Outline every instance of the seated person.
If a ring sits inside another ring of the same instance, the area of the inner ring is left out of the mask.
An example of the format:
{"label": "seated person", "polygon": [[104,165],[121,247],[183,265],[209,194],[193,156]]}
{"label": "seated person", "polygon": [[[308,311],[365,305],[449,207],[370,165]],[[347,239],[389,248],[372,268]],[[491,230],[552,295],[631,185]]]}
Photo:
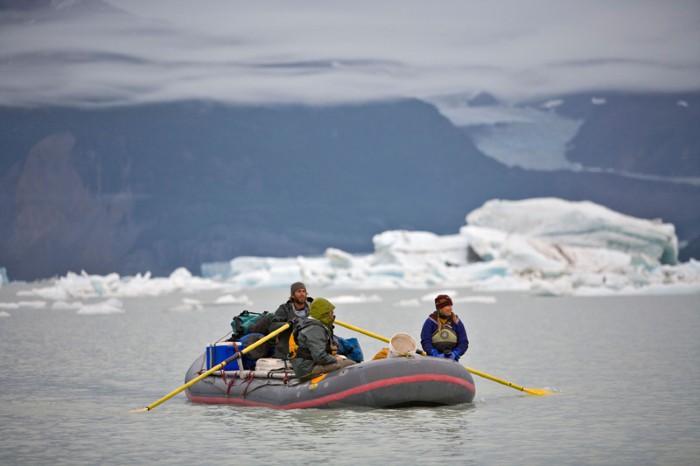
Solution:
{"label": "seated person", "polygon": [[290,355],[295,375],[301,380],[309,380],[319,375],[339,370],[340,369],[356,363],[352,360],[336,354],[337,350],[333,337],[334,305],[324,298],[318,298],[311,303],[309,317],[304,320],[297,325],[290,339]]}
{"label": "seated person", "polygon": [[[313,298],[307,296],[307,291],[303,282],[294,282],[290,288],[291,296],[285,303],[281,304],[275,312],[268,332],[273,332],[287,323],[294,322],[299,323],[308,317],[309,313],[309,304],[313,302]],[[288,346],[291,333],[293,329],[289,328],[277,336],[274,352],[274,357],[281,359],[288,359],[289,348]]]}
{"label": "seated person", "polygon": [[427,355],[442,358],[448,358],[455,361],[459,360],[460,356],[464,355],[468,349],[469,343],[465,327],[463,323],[453,311],[453,303],[451,299],[448,295],[438,295],[435,299],[436,310],[428,316],[422,328],[421,335],[421,346]]}

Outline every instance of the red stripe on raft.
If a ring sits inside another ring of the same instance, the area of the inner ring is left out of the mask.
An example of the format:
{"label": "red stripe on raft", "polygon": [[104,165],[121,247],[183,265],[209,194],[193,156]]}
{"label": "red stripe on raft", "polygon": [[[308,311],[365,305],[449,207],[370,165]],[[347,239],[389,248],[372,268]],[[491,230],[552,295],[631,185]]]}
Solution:
{"label": "red stripe on raft", "polygon": [[429,382],[440,381],[463,386],[475,393],[475,388],[473,384],[461,378],[447,375],[425,374],[405,376],[386,379],[370,383],[325,396],[316,399],[284,405],[275,405],[264,403],[250,401],[240,398],[214,397],[204,397],[192,395],[188,389],[185,394],[191,401],[199,403],[222,404],[231,404],[249,406],[264,407],[282,409],[292,409],[311,408],[331,402],[341,400],[345,398],[376,389],[397,385],[419,382]]}

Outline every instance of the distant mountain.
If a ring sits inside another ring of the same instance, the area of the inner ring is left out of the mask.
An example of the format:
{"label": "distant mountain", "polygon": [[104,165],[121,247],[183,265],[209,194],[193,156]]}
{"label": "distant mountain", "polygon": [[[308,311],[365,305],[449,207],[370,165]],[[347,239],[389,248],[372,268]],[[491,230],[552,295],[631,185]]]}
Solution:
{"label": "distant mountain", "polygon": [[677,93],[659,94],[638,94],[598,93],[563,96],[560,105],[551,105],[552,111],[583,122],[576,135],[568,145],[567,158],[586,167],[609,169],[618,171],[667,177],[700,177],[700,94]]}
{"label": "distant mountain", "polygon": [[700,186],[642,181],[610,174],[530,171],[505,166],[479,152],[468,134],[453,125],[431,105],[414,99],[361,105],[315,108],[296,106],[260,107],[231,107],[202,101],[94,110],[55,108],[0,108],[0,238],[0,262],[12,279],[32,280],[84,269],[91,273],[133,274],[149,270],[160,276],[182,265],[197,273],[201,263],[227,260],[240,255],[287,256],[320,254],[329,246],[352,252],[370,252],[372,235],[390,229],[428,230],[439,234],[457,233],[467,213],[492,198],[516,199],[550,196],[573,200],[586,199],[641,218],[659,218],[677,225],[679,236],[688,240],[700,235]]}

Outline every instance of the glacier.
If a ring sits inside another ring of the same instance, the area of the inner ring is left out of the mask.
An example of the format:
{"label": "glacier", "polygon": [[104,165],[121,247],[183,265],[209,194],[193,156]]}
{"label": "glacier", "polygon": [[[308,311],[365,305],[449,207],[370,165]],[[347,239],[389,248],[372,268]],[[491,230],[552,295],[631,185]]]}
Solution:
{"label": "glacier", "polygon": [[[700,293],[700,262],[693,260],[678,264],[678,243],[674,226],[657,219],[641,219],[625,215],[588,201],[573,202],[555,198],[537,198],[514,201],[492,199],[466,215],[466,223],[456,234],[440,235],[425,231],[391,230],[373,236],[373,253],[353,254],[334,248],[327,248],[322,256],[310,257],[237,257],[227,262],[202,264],[202,276],[194,276],[188,269],[178,268],[168,277],[153,277],[148,273],[131,277],[91,275],[84,271],[55,279],[51,285],[24,290],[22,294],[54,301],[53,307],[67,306],[66,302],[77,299],[153,296],[174,292],[193,293],[209,290],[223,290],[229,293],[246,289],[288,287],[290,283],[300,280],[313,287],[356,290],[379,289],[434,289],[458,288],[475,292],[516,291],[545,296],[596,296],[614,294],[661,294]],[[226,302],[245,302],[248,297],[226,294]],[[83,312],[118,312],[118,306],[112,305],[106,309],[88,309]],[[198,303],[188,300],[180,307],[197,310]]]}

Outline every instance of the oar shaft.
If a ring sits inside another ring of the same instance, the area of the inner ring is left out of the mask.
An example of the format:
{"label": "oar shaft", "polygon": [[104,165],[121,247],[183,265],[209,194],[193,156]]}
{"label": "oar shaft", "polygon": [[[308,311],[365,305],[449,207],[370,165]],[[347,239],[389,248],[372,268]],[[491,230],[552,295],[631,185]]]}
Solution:
{"label": "oar shaft", "polygon": [[504,385],[513,388],[517,389],[521,391],[525,391],[525,387],[523,387],[505,380],[498,378],[486,373],[465,366],[469,372],[482,377]]}
{"label": "oar shaft", "polygon": [[366,335],[386,342],[390,342],[390,339],[371,332],[347,323],[345,323],[336,319],[334,323],[347,328]]}
{"label": "oar shaft", "polygon": [[142,412],[149,411],[186,389],[200,381],[215,372],[223,368],[229,363],[261,345],[289,328],[289,324],[284,324],[283,326],[267,335],[263,338],[231,356],[215,366],[178,388],[174,390],[160,399],[144,408],[130,412]]}
{"label": "oar shaft", "polygon": [[[464,366],[468,371],[474,374],[512,388],[534,395],[545,395],[553,393],[544,389],[527,388],[493,376],[489,374]],[[355,326],[350,324],[335,320],[334,323],[366,335],[386,342],[390,342],[390,339]],[[422,354],[426,354],[423,351],[418,351]]]}

